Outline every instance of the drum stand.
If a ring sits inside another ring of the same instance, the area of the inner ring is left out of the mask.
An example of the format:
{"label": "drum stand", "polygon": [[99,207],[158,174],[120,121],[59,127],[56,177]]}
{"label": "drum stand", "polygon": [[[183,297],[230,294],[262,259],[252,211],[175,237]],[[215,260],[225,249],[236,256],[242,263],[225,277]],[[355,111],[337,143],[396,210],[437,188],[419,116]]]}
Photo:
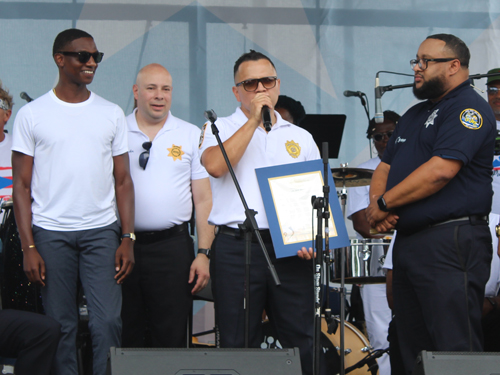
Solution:
{"label": "drum stand", "polygon": [[[347,168],[347,163],[341,164],[341,168],[332,169],[332,173],[333,177],[336,182],[336,186],[341,188],[340,197],[344,221],[346,217],[346,211],[347,191],[348,182],[351,187],[369,185],[373,171],[363,169]],[[347,248],[343,248],[341,252],[340,267],[341,271],[340,306],[340,375],[345,375],[345,310],[345,261],[346,263],[345,255],[347,251]]]}

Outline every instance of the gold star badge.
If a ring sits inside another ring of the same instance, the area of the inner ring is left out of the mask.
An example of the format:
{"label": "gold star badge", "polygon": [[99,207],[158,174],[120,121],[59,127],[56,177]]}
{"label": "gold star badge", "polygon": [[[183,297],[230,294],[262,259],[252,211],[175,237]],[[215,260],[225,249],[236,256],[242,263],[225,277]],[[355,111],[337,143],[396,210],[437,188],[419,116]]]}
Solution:
{"label": "gold star badge", "polygon": [[182,160],[182,155],[185,154],[182,150],[182,146],[180,146],[172,145],[172,147],[167,149],[169,152],[168,156],[173,158],[174,161],[178,159],[181,160]]}

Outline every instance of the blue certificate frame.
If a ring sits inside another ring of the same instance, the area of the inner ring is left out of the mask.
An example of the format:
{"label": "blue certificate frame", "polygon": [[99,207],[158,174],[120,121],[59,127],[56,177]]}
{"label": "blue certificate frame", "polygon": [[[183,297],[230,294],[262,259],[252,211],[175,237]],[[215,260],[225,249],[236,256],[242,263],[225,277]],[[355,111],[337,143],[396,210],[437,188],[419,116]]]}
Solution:
{"label": "blue certificate frame", "polygon": [[[315,191],[314,196],[323,197],[324,166],[321,159],[295,163],[255,169],[268,221],[275,252],[277,258],[295,256],[301,247],[311,247],[317,231],[312,232],[317,225],[317,215],[316,210],[312,211],[311,199],[312,195],[306,195],[310,191]],[[329,241],[330,249],[340,248],[350,246],[350,242],[337,195],[332,175],[328,173],[328,182],[330,189],[329,201],[330,207]],[[302,216],[309,206],[307,218]]]}

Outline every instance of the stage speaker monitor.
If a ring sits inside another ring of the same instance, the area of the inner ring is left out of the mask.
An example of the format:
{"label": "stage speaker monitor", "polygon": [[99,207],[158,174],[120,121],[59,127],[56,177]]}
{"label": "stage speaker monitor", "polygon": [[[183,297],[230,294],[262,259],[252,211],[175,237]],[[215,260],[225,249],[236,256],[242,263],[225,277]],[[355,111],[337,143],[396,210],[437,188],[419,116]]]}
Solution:
{"label": "stage speaker monitor", "polygon": [[128,349],[111,347],[107,371],[107,375],[232,375],[302,375],[299,348],[289,349],[187,349],[140,349],[132,348]]}
{"label": "stage speaker monitor", "polygon": [[413,375],[500,375],[500,353],[476,352],[433,352],[421,351],[416,360]]}

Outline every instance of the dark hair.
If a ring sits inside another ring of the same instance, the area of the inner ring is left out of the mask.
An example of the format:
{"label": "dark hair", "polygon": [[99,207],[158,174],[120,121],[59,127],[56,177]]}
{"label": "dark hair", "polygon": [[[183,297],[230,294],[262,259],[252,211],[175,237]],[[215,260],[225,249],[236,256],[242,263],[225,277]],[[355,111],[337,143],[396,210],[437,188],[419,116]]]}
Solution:
{"label": "dark hair", "polygon": [[58,34],[54,41],[53,48],[53,57],[57,53],[61,51],[70,43],[74,40],[82,38],[94,38],[89,34],[82,30],[76,29],[68,29],[63,31]]}
{"label": "dark hair", "polygon": [[277,70],[276,69],[272,61],[265,55],[261,53],[251,49],[250,51],[241,55],[235,63],[234,67],[234,71],[233,73],[235,77],[240,65],[244,62],[249,61],[257,61],[263,59],[265,59],[269,61],[275,70]]}
{"label": "dark hair", "polygon": [[293,123],[296,125],[300,125],[300,123],[306,115],[305,109],[304,108],[300,101],[297,101],[290,97],[284,95],[280,95],[274,109],[281,108],[285,109],[289,112],[293,119]]}
{"label": "dark hair", "polygon": [[435,34],[427,37],[426,39],[435,39],[440,40],[445,42],[445,47],[449,49],[454,53],[456,57],[460,62],[462,66],[467,68],[469,66],[470,56],[470,52],[466,44],[459,38],[451,34]]}
{"label": "dark hair", "polygon": [[[395,112],[393,111],[387,110],[383,112],[384,118],[384,122],[386,121],[393,122],[396,126],[401,116]],[[367,138],[370,139],[374,133],[376,128],[377,123],[375,122],[375,118],[372,118],[369,123],[369,125],[366,134],[367,132]]]}

